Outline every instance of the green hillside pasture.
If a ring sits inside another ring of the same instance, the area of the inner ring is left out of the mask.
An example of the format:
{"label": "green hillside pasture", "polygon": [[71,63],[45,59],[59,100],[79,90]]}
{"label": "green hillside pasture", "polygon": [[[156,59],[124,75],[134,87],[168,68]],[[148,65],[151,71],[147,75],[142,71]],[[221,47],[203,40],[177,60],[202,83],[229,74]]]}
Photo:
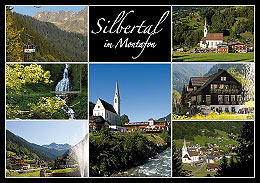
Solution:
{"label": "green hillside pasture", "polygon": [[[252,52],[248,53],[211,53],[193,54],[185,55],[181,56],[173,57],[173,61],[178,61],[191,62],[195,61],[193,62],[253,62],[254,60],[254,53]],[[174,52],[173,55],[175,55]]]}

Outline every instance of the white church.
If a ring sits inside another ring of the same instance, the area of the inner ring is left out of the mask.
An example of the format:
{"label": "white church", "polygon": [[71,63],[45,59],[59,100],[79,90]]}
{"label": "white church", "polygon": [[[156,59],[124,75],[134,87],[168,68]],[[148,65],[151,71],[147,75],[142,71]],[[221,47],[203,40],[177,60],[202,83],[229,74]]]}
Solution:
{"label": "white church", "polygon": [[182,162],[185,163],[193,163],[199,161],[199,156],[197,151],[189,151],[186,146],[186,142],[184,138],[184,144],[182,150]]}
{"label": "white church", "polygon": [[118,80],[116,83],[116,86],[114,98],[114,105],[112,105],[103,100],[99,98],[93,110],[93,116],[102,116],[105,120],[114,125],[120,125],[120,98],[118,84]]}
{"label": "white church", "polygon": [[200,47],[202,48],[217,49],[217,45],[223,43],[223,33],[208,33],[207,25],[206,21],[206,17],[205,19],[204,32],[204,38],[203,36],[200,42]]}

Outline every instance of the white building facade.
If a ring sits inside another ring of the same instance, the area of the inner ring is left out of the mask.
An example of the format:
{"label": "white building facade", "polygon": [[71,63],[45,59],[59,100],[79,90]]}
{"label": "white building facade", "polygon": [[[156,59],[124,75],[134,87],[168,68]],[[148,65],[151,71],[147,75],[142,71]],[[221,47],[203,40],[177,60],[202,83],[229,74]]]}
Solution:
{"label": "white building facade", "polygon": [[223,33],[208,33],[208,31],[206,21],[206,17],[205,19],[204,32],[204,36],[201,40],[200,43],[200,47],[202,48],[217,49],[217,45],[223,43]]}
{"label": "white building facade", "polygon": [[199,156],[197,151],[188,151],[187,147],[186,146],[186,142],[184,138],[184,144],[182,150],[182,162],[185,163],[191,163],[198,162],[199,160]]}
{"label": "white building facade", "polygon": [[116,87],[114,99],[114,106],[113,106],[105,101],[99,98],[93,110],[93,116],[101,116],[107,121],[112,124],[116,125],[120,125],[120,98],[118,86],[118,81],[116,84]]}

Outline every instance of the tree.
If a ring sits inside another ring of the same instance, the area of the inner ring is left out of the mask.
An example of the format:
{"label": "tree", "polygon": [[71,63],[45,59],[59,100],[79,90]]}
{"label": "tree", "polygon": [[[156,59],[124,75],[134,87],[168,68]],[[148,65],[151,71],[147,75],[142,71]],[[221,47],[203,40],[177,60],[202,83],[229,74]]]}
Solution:
{"label": "tree", "polygon": [[30,111],[29,112],[28,117],[34,119],[53,119],[66,118],[66,114],[64,110],[61,110],[67,108],[65,100],[57,100],[57,98],[55,97],[41,97],[41,98],[37,104],[29,103],[28,106],[30,107]]}
{"label": "tree", "polygon": [[24,43],[21,42],[21,34],[23,31],[23,29],[22,29],[18,31],[17,29],[13,28],[13,25],[14,21],[12,12],[10,8],[10,7],[7,6],[6,9],[6,60],[9,61],[14,62],[18,62],[23,61],[21,57],[21,52],[22,54],[23,50]]}
{"label": "tree", "polygon": [[123,126],[124,126],[125,123],[129,123],[130,121],[127,115],[125,114],[121,116],[120,119],[120,125]]}
{"label": "tree", "polygon": [[33,83],[35,84],[36,83],[42,82],[46,84],[51,83],[52,83],[52,80],[48,79],[50,78],[50,72],[48,71],[44,71],[41,66],[42,65],[32,64],[28,66],[27,66],[19,64],[10,64],[6,65],[6,86],[7,92],[12,93],[21,93],[21,92],[23,89],[24,84]]}
{"label": "tree", "polygon": [[217,176],[234,177],[242,176],[243,177],[253,177],[254,175],[254,122],[252,121],[248,121],[247,123],[246,121],[241,131],[241,134],[238,140],[239,141],[239,145],[237,149],[235,150],[236,154],[234,158],[236,159],[236,163],[234,160],[231,160],[230,164],[228,164],[226,159],[224,156],[221,164],[221,168],[217,171]]}

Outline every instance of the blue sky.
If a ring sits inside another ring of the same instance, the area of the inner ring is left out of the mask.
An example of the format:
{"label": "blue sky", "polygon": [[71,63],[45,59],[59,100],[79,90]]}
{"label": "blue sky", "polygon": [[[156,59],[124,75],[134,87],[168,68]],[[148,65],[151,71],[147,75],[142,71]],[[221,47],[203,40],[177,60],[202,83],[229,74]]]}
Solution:
{"label": "blue sky", "polygon": [[119,115],[127,114],[131,122],[146,121],[150,118],[158,119],[167,115],[171,112],[171,64],[90,64],[89,69],[89,100],[96,104],[98,97],[113,105],[113,100],[116,82],[118,79],[121,104],[121,114]]}
{"label": "blue sky", "polygon": [[28,141],[28,142],[35,143],[39,145],[43,145],[52,143],[53,142],[60,144],[69,143],[67,144],[74,145],[83,139],[87,132],[87,121],[85,120],[78,120],[56,121],[26,121],[22,120],[24,121],[7,121],[6,124],[6,129]]}
{"label": "blue sky", "polygon": [[51,12],[57,12],[61,10],[63,10],[67,12],[69,10],[71,10],[75,12],[78,12],[84,9],[87,6],[42,6],[39,8],[37,8],[33,6],[11,6],[15,8],[12,11],[25,15],[33,16],[34,15],[38,12],[40,11],[42,12],[46,10],[50,11]]}

